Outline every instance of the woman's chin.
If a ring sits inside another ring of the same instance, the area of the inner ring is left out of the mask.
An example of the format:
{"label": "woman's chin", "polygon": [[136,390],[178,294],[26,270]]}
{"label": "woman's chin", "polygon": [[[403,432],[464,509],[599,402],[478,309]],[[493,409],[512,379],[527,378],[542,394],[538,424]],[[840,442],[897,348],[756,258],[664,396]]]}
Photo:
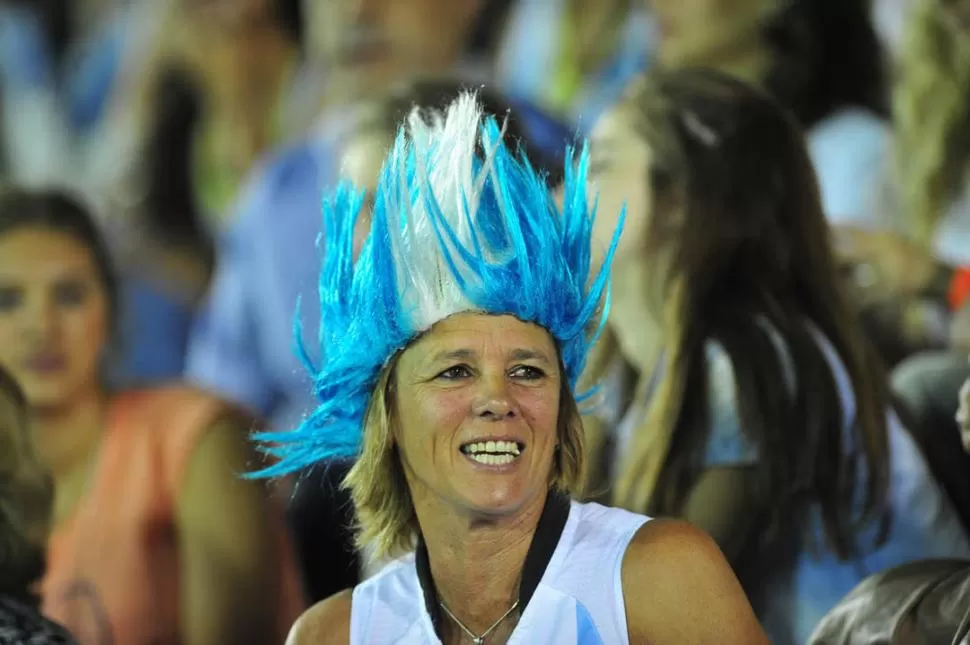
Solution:
{"label": "woman's chin", "polygon": [[535,496],[522,486],[493,486],[487,489],[479,487],[464,492],[465,504],[472,514],[488,518],[499,518],[514,515],[521,511]]}

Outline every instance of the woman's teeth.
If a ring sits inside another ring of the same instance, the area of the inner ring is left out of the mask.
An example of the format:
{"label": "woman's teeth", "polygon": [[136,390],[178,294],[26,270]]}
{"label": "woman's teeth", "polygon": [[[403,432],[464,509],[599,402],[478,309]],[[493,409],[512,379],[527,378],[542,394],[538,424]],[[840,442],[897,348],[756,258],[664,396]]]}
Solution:
{"label": "woman's teeth", "polygon": [[481,454],[476,454],[470,455],[471,459],[479,463],[486,465],[505,465],[510,463],[517,457],[510,454],[493,455],[491,454]]}
{"label": "woman's teeth", "polygon": [[506,465],[516,459],[521,453],[521,447],[516,442],[510,441],[488,441],[469,444],[461,448],[463,452],[475,461],[484,465]]}

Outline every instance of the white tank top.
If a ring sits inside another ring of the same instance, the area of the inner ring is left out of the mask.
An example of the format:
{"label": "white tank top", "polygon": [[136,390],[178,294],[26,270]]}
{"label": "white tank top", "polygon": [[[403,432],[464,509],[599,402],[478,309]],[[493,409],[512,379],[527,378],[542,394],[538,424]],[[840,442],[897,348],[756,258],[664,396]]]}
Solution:
{"label": "white tank top", "polygon": [[[628,545],[636,532],[649,518],[622,510],[568,501],[561,497],[550,495],[523,569],[520,601],[524,607],[519,621],[507,643],[513,645],[625,645],[629,643],[621,577],[622,560]],[[427,564],[426,552],[420,544],[418,550],[390,564],[379,574],[355,588],[352,599],[350,645],[441,645],[434,626],[440,618]]]}

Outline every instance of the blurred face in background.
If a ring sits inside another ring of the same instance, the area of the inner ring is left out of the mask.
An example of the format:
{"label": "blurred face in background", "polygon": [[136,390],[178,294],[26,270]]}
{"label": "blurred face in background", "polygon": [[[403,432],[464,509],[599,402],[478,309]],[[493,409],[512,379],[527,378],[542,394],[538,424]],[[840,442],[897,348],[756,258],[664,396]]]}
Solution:
{"label": "blurred face in background", "polygon": [[454,65],[466,46],[471,28],[483,5],[483,0],[304,0],[311,53],[327,68],[328,78],[353,96],[368,95],[385,88],[389,82],[417,73],[434,73],[446,70]]}
{"label": "blurred face in background", "polygon": [[608,249],[617,226],[621,210],[626,206],[626,218],[614,260],[619,265],[642,256],[645,247],[651,196],[649,181],[650,152],[645,140],[634,130],[631,109],[620,106],[607,111],[598,121],[590,137],[589,181],[591,186],[590,199],[598,199],[593,235],[597,255],[603,253]]}
{"label": "blurred face in background", "polygon": [[98,388],[98,369],[109,334],[109,306],[108,297],[92,254],[87,247],[67,234],[46,229],[26,227],[12,230],[0,235],[0,362],[20,384],[31,407],[35,409],[58,409],[68,407],[80,397],[87,395]]}
{"label": "blurred face in background", "polygon": [[762,21],[780,6],[781,0],[647,0],[648,6],[654,10],[661,38],[659,56],[661,63],[667,68],[694,66],[704,66],[717,67],[720,62],[719,58],[726,53],[732,55],[739,50],[759,45]]}

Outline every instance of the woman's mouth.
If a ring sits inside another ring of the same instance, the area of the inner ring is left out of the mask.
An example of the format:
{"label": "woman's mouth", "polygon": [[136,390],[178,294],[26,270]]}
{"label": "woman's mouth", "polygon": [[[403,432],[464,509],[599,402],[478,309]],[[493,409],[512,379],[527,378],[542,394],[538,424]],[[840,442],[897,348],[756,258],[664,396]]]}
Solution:
{"label": "woman's mouth", "polygon": [[30,371],[42,374],[47,374],[63,370],[66,365],[66,359],[61,353],[39,353],[29,358],[25,363],[25,367]]}
{"label": "woman's mouth", "polygon": [[510,464],[520,456],[525,449],[525,445],[516,441],[502,440],[488,440],[463,444],[460,448],[461,452],[472,461],[488,466],[502,466]]}

